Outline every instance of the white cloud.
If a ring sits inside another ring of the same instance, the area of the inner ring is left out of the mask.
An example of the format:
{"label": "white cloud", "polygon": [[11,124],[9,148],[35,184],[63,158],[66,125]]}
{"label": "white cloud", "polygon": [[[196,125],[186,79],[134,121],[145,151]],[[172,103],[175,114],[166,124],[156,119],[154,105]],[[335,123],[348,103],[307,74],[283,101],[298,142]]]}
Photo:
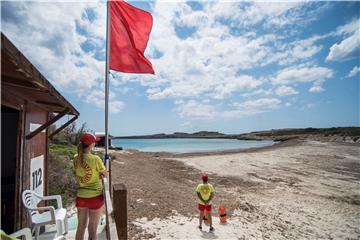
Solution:
{"label": "white cloud", "polygon": [[349,73],[347,77],[350,78],[356,76],[360,71],[360,67],[358,66],[354,66],[354,67]]}
{"label": "white cloud", "polygon": [[324,91],[324,88],[322,86],[318,85],[316,85],[312,86],[309,90],[309,92],[315,93],[319,93]]}
{"label": "white cloud", "polygon": [[293,56],[299,59],[303,58],[307,58],[311,57],[315,54],[319,52],[322,48],[321,46],[315,46],[314,44],[315,40],[313,39],[308,39],[299,41],[293,43],[294,48],[293,49]]}
{"label": "white cloud", "polygon": [[[95,89],[86,93],[82,96],[83,100],[84,98],[86,103],[92,104],[98,107],[99,108],[104,109],[105,107],[105,98],[104,89]],[[124,107],[125,107],[125,103],[121,101],[115,99],[115,94],[112,92],[110,92],[109,97],[109,112],[115,114],[121,112]]]}
{"label": "white cloud", "polygon": [[323,80],[318,80],[314,82],[313,83],[313,84],[311,88],[310,87],[309,92],[315,93],[319,93],[324,91],[325,90],[322,86],[325,81]]}
{"label": "white cloud", "polygon": [[270,95],[273,93],[272,89],[266,89],[268,90],[262,89],[257,89],[259,90],[252,91],[242,94],[241,95],[241,96],[246,97],[250,97],[258,95],[263,95],[261,96]]}
{"label": "white cloud", "polygon": [[291,87],[287,86],[281,86],[276,89],[276,94],[279,96],[284,96],[298,94],[299,92],[295,90]]}
{"label": "white cloud", "polygon": [[222,84],[217,85],[214,89],[214,98],[218,99],[222,99],[226,97],[231,95],[232,93],[240,90],[249,89],[253,89],[262,84],[262,82],[251,77],[246,75],[238,77],[231,79],[231,78],[227,81]]}
{"label": "white cloud", "polygon": [[238,109],[247,110],[265,110],[274,109],[278,107],[281,102],[281,100],[274,98],[263,98],[253,101],[247,101],[239,103],[234,103],[233,106],[234,106]]}
{"label": "white cloud", "polygon": [[315,67],[301,66],[294,66],[296,67],[291,67],[283,69],[278,72],[275,77],[271,78],[271,82],[274,84],[288,84],[301,83],[318,81],[332,77],[334,73],[331,69],[325,67],[321,67],[313,66]]}
{"label": "white cloud", "polygon": [[176,103],[178,105],[175,110],[183,118],[204,119],[211,119],[215,117],[217,113],[216,110],[215,106],[208,104],[201,103],[194,100],[190,100],[186,102],[181,101]]}
{"label": "white cloud", "polygon": [[[270,79],[273,84],[291,84],[313,82],[312,86],[309,90],[309,92],[316,93],[323,92],[324,90],[323,85],[326,79],[333,77],[334,73],[331,69],[328,68],[315,66],[313,67],[302,65],[303,66],[292,67],[283,69],[278,72],[275,77],[271,78]],[[297,94],[298,92],[288,86],[279,86],[276,91],[277,95],[281,96],[288,95]]]}
{"label": "white cloud", "polygon": [[285,49],[285,51],[279,51],[275,53],[274,58],[278,61],[280,65],[287,65],[295,62],[300,61],[306,60],[312,57],[316,54],[321,51],[322,47],[321,45],[316,45],[316,42],[324,38],[323,36],[314,36],[309,38],[288,43],[288,42],[282,44],[281,48]]}
{"label": "white cloud", "polygon": [[262,98],[260,99],[242,102],[236,102],[231,105],[235,108],[231,110],[223,111],[221,114],[222,117],[229,118],[239,118],[258,114],[271,111],[280,107],[281,100],[274,98]]}
{"label": "white cloud", "polygon": [[301,20],[304,26],[308,22],[314,20],[314,12],[307,14],[306,18],[303,16],[307,13],[301,9],[306,5],[302,2],[291,1],[275,2],[248,2],[248,3],[232,1],[228,2],[220,1],[211,1],[207,2],[203,1],[204,9],[209,12],[212,12],[216,18],[224,18],[231,21],[233,25],[239,25],[242,27],[251,27],[257,24],[262,24],[264,28],[277,28],[292,24]]}
{"label": "white cloud", "polygon": [[109,110],[110,112],[115,114],[121,112],[125,106],[125,105],[122,101],[118,101],[116,100],[114,101],[110,101],[109,104]]}
{"label": "white cloud", "polygon": [[248,8],[247,9],[246,13],[248,13],[246,17],[248,21],[254,23],[266,20],[266,25],[270,27],[271,26],[283,26],[292,22],[297,18],[295,13],[297,8],[303,4],[300,2],[289,2],[285,4],[283,3],[270,2],[268,3],[260,3],[256,3]]}
{"label": "white cloud", "polygon": [[359,35],[359,31],[357,31],[357,34],[355,34],[345,39],[341,42],[330,47],[330,51],[327,57],[326,56],[326,60],[331,61],[346,60],[353,57],[359,56],[360,52]]}
{"label": "white cloud", "polygon": [[355,19],[348,24],[338,27],[334,35],[343,35],[347,37],[339,43],[335,43],[330,47],[330,51],[326,59],[328,61],[336,61],[345,60],[356,57],[360,56],[360,39],[359,41],[360,33],[360,19]]}
{"label": "white cloud", "polygon": [[355,32],[359,30],[360,23],[360,19],[353,19],[352,21],[344,25],[338,27],[335,32],[335,35],[353,34]]}
{"label": "white cloud", "polygon": [[231,104],[230,109],[221,109],[221,106],[208,103],[199,102],[194,100],[184,101],[176,101],[175,103],[177,106],[175,110],[182,118],[199,119],[237,118],[240,118],[248,116],[255,115],[266,112],[272,111],[281,107],[281,100],[274,98],[261,98],[256,100],[250,100],[242,102],[235,102]]}

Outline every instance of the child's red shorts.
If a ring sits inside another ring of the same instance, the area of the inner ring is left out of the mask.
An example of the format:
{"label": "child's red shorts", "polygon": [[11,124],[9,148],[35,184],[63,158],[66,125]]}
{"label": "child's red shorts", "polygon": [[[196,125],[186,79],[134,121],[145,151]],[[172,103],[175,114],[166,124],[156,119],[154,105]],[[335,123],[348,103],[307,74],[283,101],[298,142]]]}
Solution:
{"label": "child's red shorts", "polygon": [[91,198],[85,198],[77,197],[76,200],[76,207],[86,208],[93,209],[97,209],[101,208],[104,204],[103,194],[99,196]]}
{"label": "child's red shorts", "polygon": [[212,207],[212,205],[208,205],[198,204],[198,210],[203,211],[206,209],[207,211],[211,211]]}

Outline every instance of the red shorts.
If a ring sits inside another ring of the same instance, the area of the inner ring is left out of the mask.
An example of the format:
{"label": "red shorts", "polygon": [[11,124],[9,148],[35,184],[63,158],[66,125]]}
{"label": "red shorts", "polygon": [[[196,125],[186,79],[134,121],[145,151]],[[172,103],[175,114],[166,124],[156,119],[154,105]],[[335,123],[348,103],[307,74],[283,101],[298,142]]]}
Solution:
{"label": "red shorts", "polygon": [[86,208],[93,209],[97,209],[101,208],[104,204],[104,200],[103,195],[101,195],[96,197],[90,198],[86,198],[76,197],[76,207]]}
{"label": "red shorts", "polygon": [[206,205],[198,204],[198,210],[203,211],[206,209],[207,211],[211,211],[212,207],[212,205]]}

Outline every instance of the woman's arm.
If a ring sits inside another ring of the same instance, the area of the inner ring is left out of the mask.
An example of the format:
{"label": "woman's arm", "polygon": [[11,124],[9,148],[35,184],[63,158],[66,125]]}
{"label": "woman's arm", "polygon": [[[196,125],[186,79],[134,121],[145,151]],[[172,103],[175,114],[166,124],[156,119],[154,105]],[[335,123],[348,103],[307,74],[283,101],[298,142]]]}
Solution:
{"label": "woman's arm", "polygon": [[97,171],[99,172],[99,176],[101,179],[106,178],[108,177],[108,173],[106,168],[103,162],[100,157],[96,156],[97,158],[96,162],[97,166]]}
{"label": "woman's arm", "polygon": [[210,196],[207,202],[210,202],[212,199],[214,195],[214,192],[211,192]]}
{"label": "woman's arm", "polygon": [[206,204],[206,201],[204,200],[199,192],[197,192],[197,195],[200,200],[204,203]]}

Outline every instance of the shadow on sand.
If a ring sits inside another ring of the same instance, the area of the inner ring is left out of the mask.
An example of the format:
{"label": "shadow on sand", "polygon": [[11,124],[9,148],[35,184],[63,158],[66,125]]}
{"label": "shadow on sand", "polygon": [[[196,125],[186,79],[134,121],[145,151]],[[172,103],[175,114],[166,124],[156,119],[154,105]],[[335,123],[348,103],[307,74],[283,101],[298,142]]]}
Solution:
{"label": "shadow on sand", "polygon": [[218,239],[218,235],[217,237],[214,232],[201,231],[202,235],[201,237],[207,239]]}

